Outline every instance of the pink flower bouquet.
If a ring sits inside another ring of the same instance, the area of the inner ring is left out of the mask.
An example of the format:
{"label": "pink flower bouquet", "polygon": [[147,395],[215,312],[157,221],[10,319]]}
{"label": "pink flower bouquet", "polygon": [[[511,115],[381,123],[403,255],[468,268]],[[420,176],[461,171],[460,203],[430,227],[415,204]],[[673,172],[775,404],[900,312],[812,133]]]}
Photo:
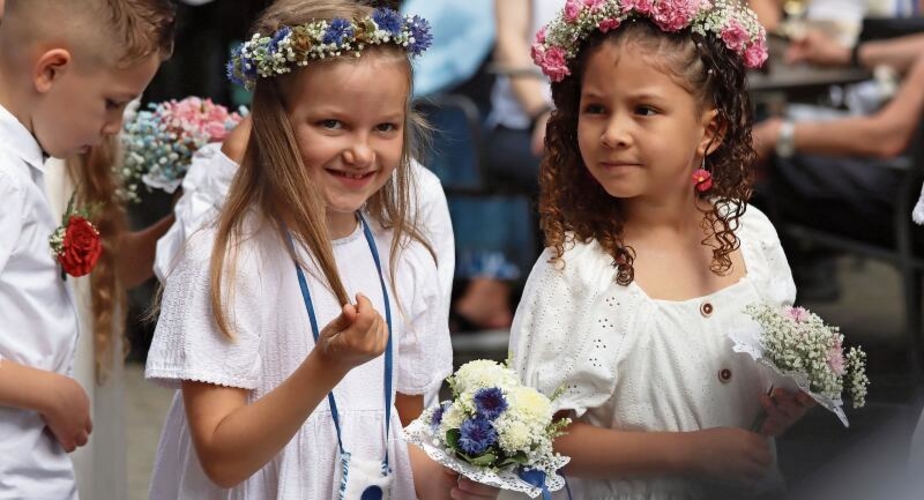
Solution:
{"label": "pink flower bouquet", "polygon": [[866,354],[857,346],[845,351],[843,344],[844,337],[836,326],[826,325],[820,317],[804,308],[787,306],[782,308],[763,304],[752,304],[744,309],[753,320],[747,328],[733,332],[729,335],[734,343],[733,351],[749,355],[766,369],[774,387],[803,391],[822,406],[836,414],[845,426],[850,426],[843,410],[842,394],[846,388],[855,409],[864,406],[869,380],[865,373]]}
{"label": "pink flower bouquet", "polygon": [[173,193],[182,181],[196,151],[207,143],[223,141],[231,130],[242,120],[242,114],[229,112],[224,106],[214,104],[211,100],[194,97],[188,97],[179,101],[174,100],[149,105],[150,110],[141,111],[125,124],[122,137],[124,160],[121,171],[125,187],[125,197],[132,201],[138,201],[137,186],[139,180],[150,187]]}

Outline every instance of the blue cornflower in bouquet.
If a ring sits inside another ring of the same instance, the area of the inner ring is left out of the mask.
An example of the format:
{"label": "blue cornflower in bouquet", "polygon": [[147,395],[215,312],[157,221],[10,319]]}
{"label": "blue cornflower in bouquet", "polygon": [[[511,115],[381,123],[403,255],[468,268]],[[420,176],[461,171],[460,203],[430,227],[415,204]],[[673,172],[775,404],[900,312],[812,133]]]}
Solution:
{"label": "blue cornflower in bouquet", "polygon": [[744,311],[752,320],[744,327],[731,332],[729,336],[734,343],[733,350],[750,356],[759,363],[772,388],[784,388],[789,390],[805,392],[819,404],[836,415],[848,427],[848,421],[843,408],[843,393],[849,395],[855,409],[865,405],[865,399],[870,381],[865,373],[866,354],[858,347],[844,348],[844,337],[836,326],[826,324],[820,317],[804,308],[788,306],[781,307],[760,303],[747,306]]}
{"label": "blue cornflower in bouquet", "polygon": [[521,384],[515,372],[505,365],[489,360],[476,360],[462,366],[448,381],[452,391],[452,398],[426,410],[421,416],[404,430],[409,441],[423,449],[431,458],[471,480],[503,489],[525,493],[534,498],[540,495],[546,497],[564,486],[564,479],[557,473],[570,459],[553,451],[553,442],[570,423],[570,419],[555,419],[551,399],[532,388]]}
{"label": "blue cornflower in bouquet", "polygon": [[150,188],[162,189],[172,194],[182,181],[197,150],[209,143],[223,141],[231,130],[242,120],[242,114],[229,112],[224,106],[214,104],[211,100],[189,97],[179,101],[173,100],[149,105],[149,109],[140,111],[125,123],[122,138],[124,156],[120,172],[123,182],[122,197],[129,201],[139,202],[137,190],[140,181]]}

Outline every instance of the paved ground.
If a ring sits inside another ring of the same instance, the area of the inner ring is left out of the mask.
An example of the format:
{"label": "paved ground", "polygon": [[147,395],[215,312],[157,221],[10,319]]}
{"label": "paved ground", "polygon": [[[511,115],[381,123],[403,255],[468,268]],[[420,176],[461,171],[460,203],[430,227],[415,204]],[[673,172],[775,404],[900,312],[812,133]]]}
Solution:
{"label": "paved ground", "polygon": [[[779,443],[782,467],[793,488],[792,498],[812,500],[826,498],[848,499],[842,493],[830,497],[824,493],[828,479],[833,483],[850,484],[847,479],[869,486],[871,477],[882,477],[881,471],[893,471],[902,464],[919,407],[911,401],[912,390],[907,377],[906,353],[901,334],[903,311],[898,276],[892,268],[872,261],[862,262],[847,257],[838,264],[844,292],[838,302],[827,304],[804,303],[832,323],[840,325],[851,343],[862,343],[870,356],[870,373],[873,383],[867,409],[850,413],[851,429],[843,429],[833,416],[817,410]],[[144,500],[162,422],[172,397],[172,392],[144,382],[139,365],[131,365],[127,371],[127,409],[130,500]],[[880,468],[856,467],[857,463],[876,465]],[[850,488],[858,496],[860,489]]]}

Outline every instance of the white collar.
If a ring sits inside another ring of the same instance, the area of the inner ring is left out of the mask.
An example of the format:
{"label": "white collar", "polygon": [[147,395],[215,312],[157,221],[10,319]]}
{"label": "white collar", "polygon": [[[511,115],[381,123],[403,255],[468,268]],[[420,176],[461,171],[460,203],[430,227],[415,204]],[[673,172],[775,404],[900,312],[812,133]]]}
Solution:
{"label": "white collar", "polygon": [[0,137],[3,137],[4,145],[11,150],[22,159],[25,163],[39,171],[44,173],[44,163],[46,156],[35,138],[21,122],[4,107],[0,104]]}

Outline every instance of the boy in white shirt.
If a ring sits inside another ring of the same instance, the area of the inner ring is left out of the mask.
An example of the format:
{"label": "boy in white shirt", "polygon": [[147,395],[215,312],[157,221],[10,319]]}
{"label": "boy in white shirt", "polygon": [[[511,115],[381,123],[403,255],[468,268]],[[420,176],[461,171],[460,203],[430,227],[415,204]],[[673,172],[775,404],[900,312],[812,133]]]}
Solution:
{"label": "boy in white shirt", "polygon": [[44,193],[43,164],[46,156],[65,157],[99,143],[104,135],[118,133],[124,106],[143,91],[164,59],[171,53],[175,9],[165,0],[6,0],[0,31],[0,200],[4,200],[0,215],[0,499],[77,499],[72,463],[66,453],[86,443],[92,430],[87,397],[83,389],[70,377],[78,326],[72,291],[49,247],[49,238],[57,226]]}

